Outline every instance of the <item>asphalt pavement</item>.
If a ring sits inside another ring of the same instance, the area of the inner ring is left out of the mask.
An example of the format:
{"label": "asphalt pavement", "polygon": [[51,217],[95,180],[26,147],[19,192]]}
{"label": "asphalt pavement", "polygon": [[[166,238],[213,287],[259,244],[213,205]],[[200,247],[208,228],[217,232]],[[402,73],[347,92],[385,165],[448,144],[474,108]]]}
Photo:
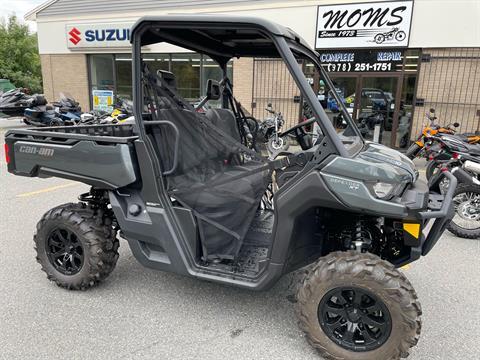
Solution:
{"label": "asphalt pavement", "polygon": [[[297,327],[292,304],[288,299],[292,292],[292,276],[287,276],[270,291],[257,293],[237,289],[144,268],[134,259],[126,243],[121,241],[119,261],[112,275],[99,286],[84,292],[73,292],[62,289],[48,281],[35,260],[32,238],[36,223],[47,210],[62,203],[75,201],[77,196],[89,188],[84,185],[61,179],[30,179],[7,174],[1,145],[0,169],[0,359],[271,359],[321,359],[310,347]],[[431,253],[403,270],[417,291],[423,308],[423,323],[421,340],[408,359],[417,360],[474,360],[480,358],[480,262],[480,240],[467,240],[445,233]],[[19,125],[19,121],[0,119],[0,144],[6,127]]]}

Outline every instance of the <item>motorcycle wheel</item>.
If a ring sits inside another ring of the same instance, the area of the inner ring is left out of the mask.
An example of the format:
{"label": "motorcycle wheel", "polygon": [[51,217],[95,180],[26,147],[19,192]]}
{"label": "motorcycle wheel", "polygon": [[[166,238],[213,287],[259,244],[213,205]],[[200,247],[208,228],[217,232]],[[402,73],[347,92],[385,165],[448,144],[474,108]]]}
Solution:
{"label": "motorcycle wheel", "polygon": [[62,126],[63,124],[63,123],[60,119],[56,118],[54,118],[50,121],[49,125],[50,127],[57,126]]}
{"label": "motorcycle wheel", "polygon": [[385,36],[382,34],[377,34],[376,36],[375,34],[374,41],[378,44],[380,44],[384,42],[385,40]]}
{"label": "motorcycle wheel", "polygon": [[480,187],[476,185],[464,184],[459,184],[454,193],[453,200],[454,204],[455,214],[452,220],[449,224],[447,228],[451,233],[459,237],[469,239],[476,239],[480,238]]}
{"label": "motorcycle wheel", "polygon": [[395,34],[395,39],[398,41],[403,41],[406,37],[406,33],[404,31],[400,31]]}
{"label": "motorcycle wheel", "polygon": [[422,148],[418,144],[414,142],[410,146],[407,150],[405,154],[408,158],[412,160],[417,156],[419,152]]}
{"label": "motorcycle wheel", "polygon": [[288,139],[279,137],[277,141],[274,136],[273,136],[268,140],[267,147],[269,154],[273,154],[276,153],[283,151],[287,151],[289,147],[289,145],[287,140]]}

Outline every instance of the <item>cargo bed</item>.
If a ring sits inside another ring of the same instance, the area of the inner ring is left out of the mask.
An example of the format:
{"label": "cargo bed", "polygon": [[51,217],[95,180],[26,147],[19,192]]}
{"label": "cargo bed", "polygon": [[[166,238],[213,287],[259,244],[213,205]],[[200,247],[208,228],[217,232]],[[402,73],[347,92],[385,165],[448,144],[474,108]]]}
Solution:
{"label": "cargo bed", "polygon": [[135,166],[136,162],[133,143],[137,138],[132,124],[116,124],[114,125],[91,125],[81,126],[16,129],[8,131],[5,136],[6,149],[7,153],[8,171],[18,175],[32,177],[44,177],[55,176],[83,182],[100,188],[113,189],[128,185],[138,180],[138,173]]}

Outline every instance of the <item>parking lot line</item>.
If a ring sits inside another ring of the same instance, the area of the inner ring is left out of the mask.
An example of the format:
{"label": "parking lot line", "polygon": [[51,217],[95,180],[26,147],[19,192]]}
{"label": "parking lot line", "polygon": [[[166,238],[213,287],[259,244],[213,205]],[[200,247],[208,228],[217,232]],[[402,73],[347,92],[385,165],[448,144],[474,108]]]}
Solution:
{"label": "parking lot line", "polygon": [[49,187],[35,191],[24,193],[22,193],[15,196],[18,197],[28,197],[36,195],[53,191],[64,188],[71,187],[76,185],[80,185],[81,184],[74,182],[69,183],[55,186],[53,186]]}

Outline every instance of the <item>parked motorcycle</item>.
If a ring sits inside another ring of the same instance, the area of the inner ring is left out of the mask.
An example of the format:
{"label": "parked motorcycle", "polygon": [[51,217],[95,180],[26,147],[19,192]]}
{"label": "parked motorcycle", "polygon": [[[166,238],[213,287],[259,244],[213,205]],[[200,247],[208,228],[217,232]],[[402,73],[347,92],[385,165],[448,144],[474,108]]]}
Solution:
{"label": "parked motorcycle", "polygon": [[117,97],[116,101],[111,112],[100,110],[93,110],[87,113],[82,113],[80,116],[80,120],[75,125],[81,125],[112,124],[133,122],[134,119],[133,114],[133,110],[132,101],[118,97]]}
{"label": "parked motorcycle", "polygon": [[269,103],[265,110],[271,115],[260,123],[258,128],[256,142],[257,144],[261,143],[266,144],[266,148],[270,157],[274,158],[277,154],[283,151],[287,151],[289,147],[288,139],[281,136],[281,130],[285,122],[283,116],[281,112],[276,112],[273,108],[271,103]]}
{"label": "parked motorcycle", "polygon": [[[480,145],[466,143],[454,135],[437,135],[434,139],[434,143],[429,145],[425,149],[426,155],[431,159],[427,168],[427,177],[430,179],[436,176],[441,176],[441,171],[445,169],[449,170],[458,180],[458,185],[455,191],[453,199],[454,203],[455,215],[451,222],[448,226],[448,230],[457,236],[471,239],[480,238]],[[448,179],[443,179],[440,185],[440,189],[445,192],[449,185]]]}
{"label": "parked motorcycle", "polygon": [[[425,144],[429,142],[435,135],[440,134],[455,134],[456,130],[459,126],[458,122],[453,123],[446,126],[442,126],[434,123],[438,119],[435,115],[435,109],[432,108],[428,111],[430,112],[425,114],[428,124],[424,125],[421,132],[416,141],[412,143],[406,152],[406,156],[413,159],[422,155],[421,152],[425,147]],[[480,141],[480,138],[476,141]]]}
{"label": "parked motorcycle", "polygon": [[28,103],[28,107],[24,110],[24,122],[29,125],[40,126],[62,126],[75,125],[80,121],[81,109],[78,103],[71,96],[61,92],[59,101],[53,103],[53,106],[46,104],[48,103],[46,99],[43,95],[34,95]]}
{"label": "parked motorcycle", "polygon": [[5,114],[9,116],[23,116],[24,111],[27,107],[29,102],[32,98],[32,96],[28,94],[28,89],[22,88],[18,88],[7,91],[0,95],[0,112]]}

